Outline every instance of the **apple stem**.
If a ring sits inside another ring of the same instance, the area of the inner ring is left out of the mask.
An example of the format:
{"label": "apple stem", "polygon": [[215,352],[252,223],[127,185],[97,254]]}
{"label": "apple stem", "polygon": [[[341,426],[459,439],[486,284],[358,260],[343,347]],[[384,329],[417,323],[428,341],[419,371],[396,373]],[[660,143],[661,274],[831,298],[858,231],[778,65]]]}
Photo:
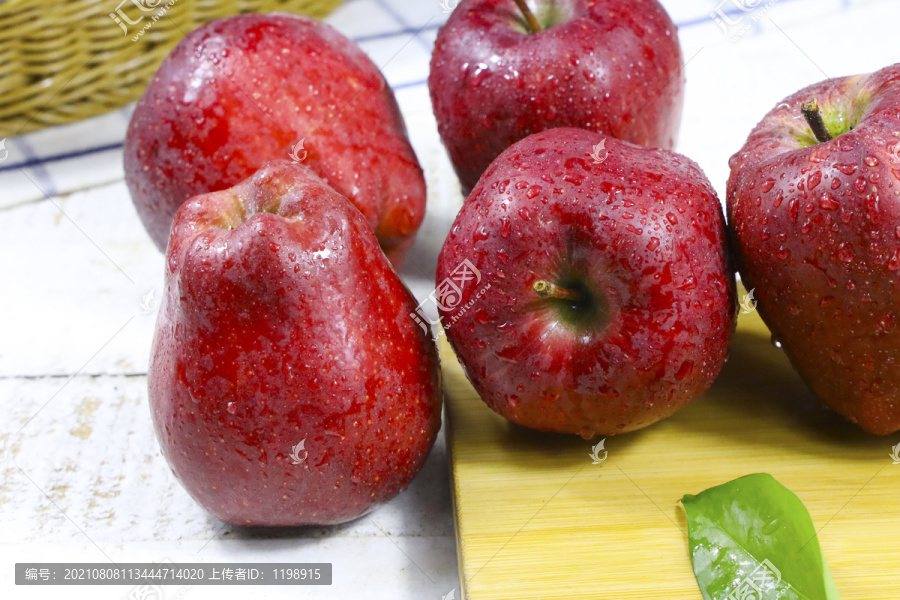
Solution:
{"label": "apple stem", "polygon": [[533,289],[536,294],[542,298],[549,298],[576,301],[581,299],[581,295],[578,291],[568,288],[559,287],[552,283],[544,280],[539,280],[533,284]]}
{"label": "apple stem", "polygon": [[538,21],[533,13],[527,5],[525,0],[515,0],[515,1],[526,20],[533,34],[534,33],[538,33],[543,30]]}
{"label": "apple stem", "polygon": [[801,112],[809,125],[815,137],[819,143],[831,141],[833,137],[825,125],[817,100],[814,99],[801,105]]}

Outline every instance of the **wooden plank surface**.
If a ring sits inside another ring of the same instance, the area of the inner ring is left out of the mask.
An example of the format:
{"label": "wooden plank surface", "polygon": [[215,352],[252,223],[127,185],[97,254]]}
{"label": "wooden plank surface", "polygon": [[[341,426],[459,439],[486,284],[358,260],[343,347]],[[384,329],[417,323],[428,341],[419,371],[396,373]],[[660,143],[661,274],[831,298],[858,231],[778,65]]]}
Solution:
{"label": "wooden plank surface", "polygon": [[606,438],[607,459],[596,466],[589,456],[594,440],[535,432],[508,423],[484,405],[466,379],[444,337],[440,343],[446,383],[460,578],[464,597],[469,600],[571,598],[688,600],[702,598],[693,576],[688,553],[685,516],[679,498],[752,472],[768,472],[799,495],[807,506],[819,532],[820,541],[843,600],[897,599],[900,595],[900,469],[889,456],[900,435],[876,437],[864,433],[817,403],[790,367],[785,355],[771,344],[768,331],[755,312],[741,317],[728,362],[710,392],[669,419],[639,432]]}

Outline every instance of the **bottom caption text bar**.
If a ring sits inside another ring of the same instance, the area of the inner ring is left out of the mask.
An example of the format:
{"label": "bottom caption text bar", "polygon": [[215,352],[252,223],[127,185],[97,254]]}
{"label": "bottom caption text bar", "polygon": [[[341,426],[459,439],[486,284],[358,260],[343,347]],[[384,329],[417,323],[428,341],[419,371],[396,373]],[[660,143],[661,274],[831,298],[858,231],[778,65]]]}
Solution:
{"label": "bottom caption text bar", "polygon": [[15,563],[15,585],[138,585],[142,584],[169,585],[332,585],[332,563],[170,563],[164,563]]}

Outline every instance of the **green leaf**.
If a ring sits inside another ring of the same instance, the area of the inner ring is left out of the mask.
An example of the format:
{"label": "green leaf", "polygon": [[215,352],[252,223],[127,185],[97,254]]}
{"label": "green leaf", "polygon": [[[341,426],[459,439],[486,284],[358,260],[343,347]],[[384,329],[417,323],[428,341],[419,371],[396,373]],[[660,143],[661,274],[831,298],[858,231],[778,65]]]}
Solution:
{"label": "green leaf", "polygon": [[697,495],[685,495],[682,500],[687,517],[690,549],[694,572],[705,600],[840,600],[821,550],[812,520],[804,504],[796,495],[767,474],[752,474],[709,489]]}

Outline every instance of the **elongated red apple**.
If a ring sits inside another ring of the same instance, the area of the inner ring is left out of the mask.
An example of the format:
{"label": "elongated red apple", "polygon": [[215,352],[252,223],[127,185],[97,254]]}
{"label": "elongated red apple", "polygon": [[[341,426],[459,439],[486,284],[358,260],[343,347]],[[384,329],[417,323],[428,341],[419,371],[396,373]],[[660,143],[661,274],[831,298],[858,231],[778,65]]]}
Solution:
{"label": "elongated red apple", "polygon": [[399,266],[425,214],[425,187],[423,175],[410,144],[393,94],[378,69],[357,45],[327,25],[305,17],[278,13],[236,16],[211,22],[186,35],[164,62],[137,105],[127,132],[124,153],[125,178],[139,215],[158,248],[164,251],[175,212],[186,199],[206,192],[224,189],[243,181],[269,160],[291,158],[308,166],[361,210],[393,263]]}
{"label": "elongated red apple", "polygon": [[511,0],[462,0],[436,38],[429,79],[432,104],[442,139],[466,193],[472,188],[488,165],[509,145],[531,134],[554,127],[576,127],[597,131],[634,143],[670,149],[674,148],[681,118],[684,84],[681,53],[674,24],[657,0]]}
{"label": "elongated red apple", "polygon": [[439,430],[441,398],[439,367],[433,343],[409,317],[417,304],[388,264],[362,214],[305,166],[276,160],[234,188],[196,197],[182,206],[176,217],[167,253],[166,290],[153,345],[149,375],[150,404],[162,450],[178,479],[198,502],[218,518],[238,525],[281,526],[340,523],[359,516],[403,490],[419,469]]}
{"label": "elongated red apple", "polygon": [[731,174],[728,185],[729,220],[740,256],[740,272],[747,288],[754,288],[760,314],[798,372],[821,400],[870,433],[887,434],[900,430],[900,330],[896,329],[900,312],[900,64],[869,75],[832,79],[806,88],[785,99],[756,126],[743,148],[731,158]]}
{"label": "elongated red apple", "polygon": [[645,148],[579,129],[563,128],[537,133],[509,147],[489,166],[460,211],[440,254],[437,274],[439,307],[447,335],[476,390],[492,409],[512,421],[535,429],[584,435],[615,434],[642,428],[670,415],[709,388],[724,362],[735,321],[734,278],[727,261],[722,210],[710,184],[695,162],[673,152]]}

